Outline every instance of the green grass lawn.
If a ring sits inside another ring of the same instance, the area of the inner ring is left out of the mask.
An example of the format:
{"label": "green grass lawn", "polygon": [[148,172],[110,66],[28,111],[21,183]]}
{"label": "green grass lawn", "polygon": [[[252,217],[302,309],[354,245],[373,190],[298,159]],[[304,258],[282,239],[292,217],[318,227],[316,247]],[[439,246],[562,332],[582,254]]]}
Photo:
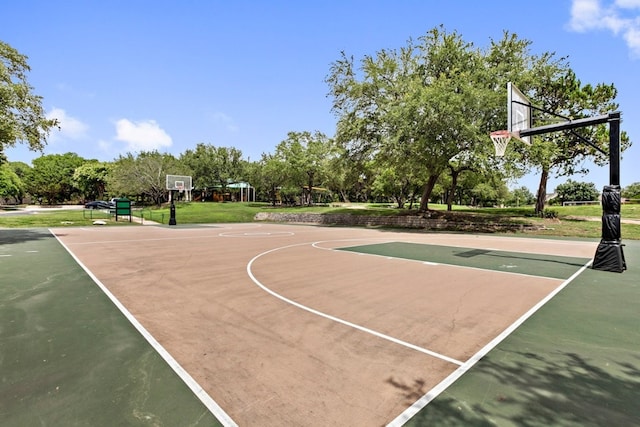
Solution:
{"label": "green grass lawn", "polygon": [[[407,215],[416,214],[417,210],[397,209],[393,205],[379,204],[336,204],[324,206],[300,207],[273,207],[265,203],[192,203],[176,203],[176,220],[178,225],[212,223],[225,223],[252,222],[258,212],[283,212],[348,213],[354,215]],[[529,222],[540,226],[541,230],[525,232],[529,235],[597,238],[601,237],[601,222],[585,219],[602,217],[601,206],[586,205],[584,206],[552,206],[547,208],[557,214],[557,218],[543,219],[533,216],[533,206],[513,208],[471,208],[464,206],[453,206],[454,213],[465,215],[474,215],[484,220],[501,219],[520,223]],[[51,210],[53,211],[19,215],[8,215],[0,213],[0,228],[27,228],[73,226],[91,226],[95,220],[104,220],[107,226],[124,225],[139,225],[137,222],[130,223],[122,219],[116,223],[108,213],[96,210]],[[170,214],[169,206],[162,206],[134,210],[134,215],[144,221],[152,221],[168,225]],[[640,240],[640,225],[622,223],[623,239]],[[640,219],[640,204],[625,205],[621,206],[621,215],[623,219]],[[436,211],[446,211],[446,205],[430,204],[429,208]]]}
{"label": "green grass lawn", "polygon": [[3,214],[0,209],[0,228],[34,228],[49,227],[72,226],[91,226],[95,221],[100,220],[105,221],[106,225],[129,225],[130,223],[122,217],[116,222],[109,213],[105,211],[84,209],[72,210],[62,210],[40,211],[28,214],[13,215]]}

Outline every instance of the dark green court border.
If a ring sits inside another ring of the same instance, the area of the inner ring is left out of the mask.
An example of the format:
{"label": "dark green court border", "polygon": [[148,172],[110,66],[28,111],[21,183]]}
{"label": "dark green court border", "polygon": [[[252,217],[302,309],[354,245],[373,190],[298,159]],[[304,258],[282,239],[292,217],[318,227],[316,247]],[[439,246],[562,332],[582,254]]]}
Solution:
{"label": "dark green court border", "polygon": [[[640,425],[640,331],[638,324],[640,294],[640,241],[629,241],[624,244],[628,270],[622,274],[587,269],[440,395],[405,424],[410,427],[435,426],[573,426],[587,427]],[[419,379],[410,384],[400,384],[398,391],[406,396],[408,405],[427,392]]]}
{"label": "dark green court border", "polygon": [[567,279],[586,264],[589,258],[565,257],[517,252],[511,252],[488,249],[475,249],[438,245],[401,242],[387,242],[389,243],[371,244],[340,248],[340,250],[427,262],[468,267],[561,279]]}
{"label": "dark green court border", "polygon": [[0,426],[216,426],[221,425],[203,404],[47,230],[41,229],[0,229]]}

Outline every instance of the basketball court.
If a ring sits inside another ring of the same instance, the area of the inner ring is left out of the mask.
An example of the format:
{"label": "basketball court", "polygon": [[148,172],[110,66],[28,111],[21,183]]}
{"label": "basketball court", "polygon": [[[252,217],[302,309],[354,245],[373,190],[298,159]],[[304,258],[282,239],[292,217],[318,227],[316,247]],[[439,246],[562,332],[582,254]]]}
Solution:
{"label": "basketball court", "polygon": [[[235,224],[192,228],[147,227],[98,229],[70,228],[51,231],[104,290],[114,298],[175,367],[188,373],[187,383],[221,421],[229,425],[379,425],[404,422],[463,373],[589,265],[597,243],[470,235],[398,233],[389,231],[266,224]],[[403,385],[419,381],[428,392],[408,405]]]}
{"label": "basketball court", "polygon": [[[458,234],[426,234],[383,230],[252,223],[187,227],[177,226],[173,196],[177,191],[190,200],[191,177],[167,176],[166,188],[171,198],[170,226],[51,229],[51,233],[94,283],[86,285],[74,272],[72,295],[87,295],[87,286],[96,286],[112,305],[100,305],[103,314],[84,313],[83,319],[98,325],[89,338],[102,337],[92,360],[120,380],[94,380],[95,370],[86,368],[88,380],[73,379],[88,389],[108,382],[112,393],[99,393],[92,407],[107,407],[97,418],[141,422],[182,417],[187,412],[190,425],[211,425],[211,414],[224,426],[397,425],[448,420],[455,425],[484,413],[485,387],[497,378],[514,382],[522,388],[546,375],[546,367],[531,375],[529,363],[515,366],[486,357],[588,270],[605,270],[592,283],[607,283],[627,268],[621,244],[619,209],[619,113],[531,128],[531,104],[515,86],[508,84],[508,129],[491,133],[497,155],[503,155],[511,138],[530,144],[530,136],[606,123],[610,126],[611,185],[603,191],[603,234],[601,242]],[[38,261],[30,260],[30,267],[15,270],[7,295],[6,317],[11,325],[0,339],[23,344],[38,336],[39,354],[49,354],[54,342],[39,335],[42,324],[28,325],[27,318],[66,303],[65,297],[45,305],[49,284],[65,285],[56,262],[48,264],[52,273],[32,284],[28,272]],[[0,414],[11,414],[13,420],[33,420],[23,406],[44,374],[50,391],[36,399],[39,412],[56,414],[65,402],[50,400],[69,377],[69,370],[51,372],[46,358],[23,361],[30,352],[17,349],[11,363],[22,370],[1,390],[10,403],[0,403]],[[598,371],[588,390],[602,386],[600,379],[606,376],[608,389],[637,390],[637,354],[632,334],[607,332],[618,341],[604,341],[582,348],[619,366]],[[564,423],[543,410],[557,403],[546,401],[548,390],[563,382],[563,377],[545,382],[520,402],[543,425]],[[622,298],[601,313],[599,324],[608,324],[613,313],[624,313],[615,327],[628,332],[632,297]],[[40,252],[20,249],[47,239],[38,233],[28,234],[25,245],[17,233],[3,257]],[[616,411],[601,419],[637,420],[635,409],[625,399]],[[583,392],[571,408],[609,408],[596,396]],[[518,344],[511,352],[533,357],[540,366],[553,342],[530,354]],[[132,361],[122,352],[144,338],[153,350],[139,349]],[[546,365],[572,371],[578,353],[564,354],[571,361],[557,365],[553,356]],[[495,413],[517,426],[522,414],[500,408]],[[481,373],[491,371],[492,380],[469,374],[482,358]],[[601,353],[608,345],[617,347],[618,362]],[[67,313],[55,313],[67,326],[78,303]],[[139,336],[113,327],[124,320]],[[457,383],[470,383],[471,397],[458,390]],[[60,395],[77,405],[79,391]],[[579,360],[582,371],[595,372],[586,358]],[[596,309],[576,310],[590,322]],[[158,360],[173,370],[178,381],[165,374]],[[627,286],[613,293],[631,296],[634,288]],[[576,420],[574,409],[564,414],[569,425]],[[67,337],[88,327],[74,324]],[[445,393],[431,412],[422,410]],[[539,335],[532,347],[556,334]],[[629,402],[636,402],[637,391],[624,394]],[[565,405],[572,388],[559,395]],[[467,404],[474,400],[483,402],[470,410]],[[67,422],[76,418],[71,413],[60,417]],[[113,403],[132,396],[133,403]],[[500,394],[495,401],[512,401]],[[551,327],[567,323],[563,317]],[[511,398],[522,391],[510,389]],[[40,375],[30,372],[38,364]]]}

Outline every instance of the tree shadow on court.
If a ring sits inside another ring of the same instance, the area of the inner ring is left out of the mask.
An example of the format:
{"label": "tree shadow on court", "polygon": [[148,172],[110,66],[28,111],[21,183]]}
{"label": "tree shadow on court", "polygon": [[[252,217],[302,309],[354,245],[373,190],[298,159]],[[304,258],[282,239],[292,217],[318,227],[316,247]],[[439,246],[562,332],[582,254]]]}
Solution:
{"label": "tree shadow on court", "polygon": [[455,254],[456,257],[469,258],[476,256],[485,256],[503,259],[511,259],[515,260],[537,262],[552,263],[577,267],[582,267],[586,263],[587,259],[583,258],[578,259],[574,257],[553,256],[549,255],[528,254],[516,255],[511,252],[500,252],[483,249],[473,249],[471,250]]}
{"label": "tree shadow on court", "polygon": [[[406,426],[460,426],[514,425],[527,427],[540,426],[567,426],[640,425],[640,357],[635,355],[635,360],[616,362],[614,353],[607,359],[594,363],[575,353],[563,352],[540,355],[523,352],[498,351],[500,362],[491,357],[484,358],[468,373],[407,422]],[[389,380],[406,397],[408,405],[415,402],[415,396],[425,394],[424,386],[420,380],[410,384],[404,384]]]}
{"label": "tree shadow on court", "polygon": [[0,245],[12,244],[48,239],[53,238],[52,234],[46,229],[2,229],[0,232]]}

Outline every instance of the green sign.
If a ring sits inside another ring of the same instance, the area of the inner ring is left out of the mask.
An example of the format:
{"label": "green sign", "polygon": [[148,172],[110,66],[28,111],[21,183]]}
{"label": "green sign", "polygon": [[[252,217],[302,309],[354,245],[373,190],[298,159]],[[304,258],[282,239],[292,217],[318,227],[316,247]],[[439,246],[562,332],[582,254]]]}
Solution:
{"label": "green sign", "polygon": [[126,198],[120,198],[115,200],[115,218],[117,222],[119,216],[129,216],[129,220],[131,223],[131,201]]}

